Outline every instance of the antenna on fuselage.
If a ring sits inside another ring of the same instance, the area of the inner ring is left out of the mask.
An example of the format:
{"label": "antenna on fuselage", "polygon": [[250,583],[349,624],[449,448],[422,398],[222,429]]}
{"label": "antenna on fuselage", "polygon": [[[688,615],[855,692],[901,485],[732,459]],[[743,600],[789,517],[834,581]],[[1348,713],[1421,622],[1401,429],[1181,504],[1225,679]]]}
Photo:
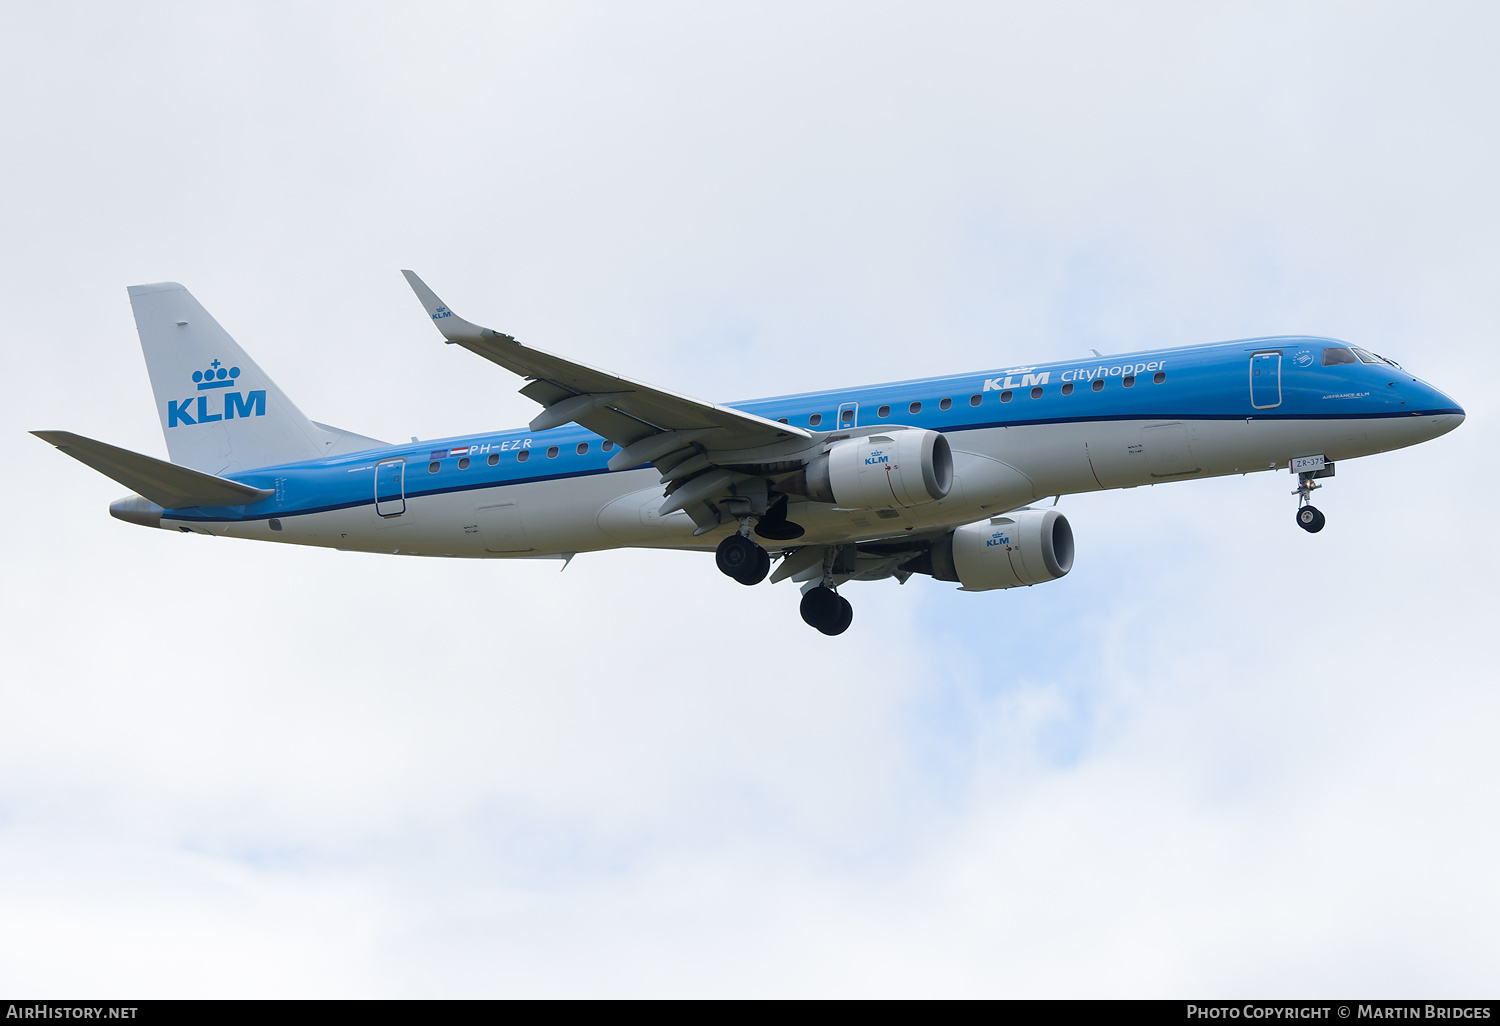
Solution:
{"label": "antenna on fuselage", "polygon": [[1089,350],[1097,357],[1104,358],[1104,354],[1096,349]]}

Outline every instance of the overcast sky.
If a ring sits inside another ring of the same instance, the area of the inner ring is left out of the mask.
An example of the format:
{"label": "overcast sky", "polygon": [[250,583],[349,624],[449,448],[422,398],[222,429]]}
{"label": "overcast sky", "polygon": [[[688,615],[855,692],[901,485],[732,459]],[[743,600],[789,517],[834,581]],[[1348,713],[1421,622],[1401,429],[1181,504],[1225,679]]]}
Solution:
{"label": "overcast sky", "polygon": [[[46,996],[966,995],[1015,996],[1493,996],[1500,982],[1500,853],[1493,353],[1500,314],[1497,11],[1493,4],[997,4],[73,5],[0,2],[0,423],[17,464],[1,504],[0,992]],[[439,340],[398,273],[413,267],[461,314],[542,347],[712,401],[1282,332],[1334,335],[1382,351],[1454,396],[1470,415],[1460,430],[1422,447],[1346,463],[1318,498],[1328,529],[1304,535],[1285,472],[1062,499],[1079,547],[1071,575],[1035,589],[973,595],[925,578],[850,586],[854,627],[830,640],[801,624],[793,585],[735,586],[704,556],[611,551],[558,564],[379,557],[147,531],[107,516],[121,488],[23,432],[57,427],[166,456],[124,288],[165,279],[183,282],[312,418],[392,441],[514,426],[535,414],[509,374]]]}

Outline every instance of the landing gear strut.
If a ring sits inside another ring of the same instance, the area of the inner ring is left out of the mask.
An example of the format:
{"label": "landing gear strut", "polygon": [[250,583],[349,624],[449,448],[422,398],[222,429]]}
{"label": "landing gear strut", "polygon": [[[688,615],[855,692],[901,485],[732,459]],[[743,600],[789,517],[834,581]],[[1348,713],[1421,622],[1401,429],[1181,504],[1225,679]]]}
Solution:
{"label": "landing gear strut", "polygon": [[807,591],[801,600],[800,611],[805,622],[826,635],[833,636],[843,633],[852,624],[853,612],[851,604],[831,588],[821,585]]}
{"label": "landing gear strut", "polygon": [[758,584],[767,577],[770,567],[770,558],[768,553],[745,534],[739,533],[725,538],[718,546],[716,552],[716,563],[721,572],[747,586]]}
{"label": "landing gear strut", "polygon": [[1292,493],[1299,498],[1299,507],[1296,513],[1297,525],[1309,533],[1316,533],[1322,530],[1326,522],[1326,516],[1310,503],[1312,492],[1321,487],[1315,479],[1334,476],[1334,463],[1324,461],[1322,457],[1308,458],[1307,460],[1316,459],[1315,469],[1307,470],[1296,470],[1296,466],[1301,460],[1293,461],[1299,482],[1297,489]]}

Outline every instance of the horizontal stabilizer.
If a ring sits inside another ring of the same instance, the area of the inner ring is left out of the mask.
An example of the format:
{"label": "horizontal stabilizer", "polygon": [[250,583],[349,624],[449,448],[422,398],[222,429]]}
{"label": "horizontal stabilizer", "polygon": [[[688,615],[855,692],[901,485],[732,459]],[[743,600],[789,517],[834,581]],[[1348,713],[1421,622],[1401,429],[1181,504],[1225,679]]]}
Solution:
{"label": "horizontal stabilizer", "polygon": [[31,433],[55,446],[65,453],[166,509],[234,506],[252,503],[274,494],[273,490],[258,488],[163,461],[65,431],[33,431]]}

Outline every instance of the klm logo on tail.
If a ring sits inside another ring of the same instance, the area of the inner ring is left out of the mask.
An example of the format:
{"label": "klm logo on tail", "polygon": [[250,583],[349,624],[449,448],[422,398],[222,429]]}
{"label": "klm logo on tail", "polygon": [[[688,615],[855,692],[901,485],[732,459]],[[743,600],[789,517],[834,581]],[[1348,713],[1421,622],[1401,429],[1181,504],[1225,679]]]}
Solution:
{"label": "klm logo on tail", "polygon": [[[245,392],[224,390],[218,411],[210,410],[210,403],[213,393],[177,400],[169,400],[167,405],[168,429],[183,424],[191,425],[265,415],[266,391],[262,389]],[[193,372],[192,379],[198,392],[235,388],[241,372],[239,367],[225,368],[216,358],[206,370]]]}

